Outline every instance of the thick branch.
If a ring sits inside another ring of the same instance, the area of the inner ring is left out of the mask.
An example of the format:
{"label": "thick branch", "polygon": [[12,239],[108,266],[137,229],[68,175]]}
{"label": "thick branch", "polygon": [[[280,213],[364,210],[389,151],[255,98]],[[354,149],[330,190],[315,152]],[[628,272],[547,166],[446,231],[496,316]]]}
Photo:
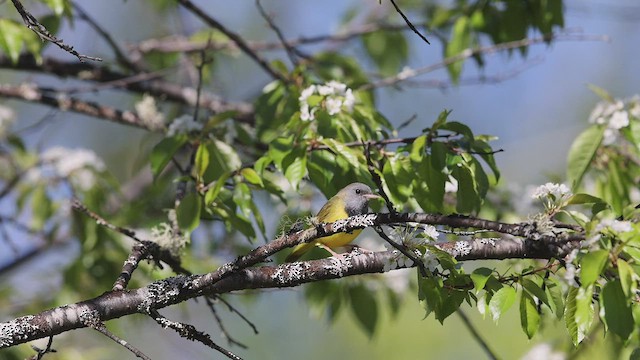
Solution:
{"label": "thick branch", "polygon": [[[0,348],[8,347],[86,326],[82,319],[84,314],[88,312],[98,315],[101,322],[136,313],[146,313],[204,295],[227,293],[233,291],[249,289],[293,287],[306,283],[368,273],[380,273],[397,259],[399,253],[392,251],[360,254],[348,254],[340,258],[331,257],[325,259],[246,269],[227,274],[226,278],[220,279],[221,270],[202,275],[178,276],[155,282],[145,287],[129,291],[111,291],[93,299],[74,304],[51,309],[38,314],[21,317],[5,323],[0,323]],[[463,242],[468,253],[456,255],[457,260],[503,259],[508,258],[533,258],[548,259],[558,256],[568,246],[577,246],[577,240],[559,241],[552,243],[541,240],[514,239],[510,240],[490,240],[478,239],[451,243],[445,243],[438,245],[444,250],[455,254],[455,248],[461,248],[458,243]]]}

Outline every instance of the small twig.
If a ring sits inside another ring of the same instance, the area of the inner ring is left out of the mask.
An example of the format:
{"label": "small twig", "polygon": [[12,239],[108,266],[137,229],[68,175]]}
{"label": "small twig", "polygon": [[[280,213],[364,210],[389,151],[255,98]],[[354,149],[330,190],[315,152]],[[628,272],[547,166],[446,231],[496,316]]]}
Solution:
{"label": "small twig", "polygon": [[101,58],[84,55],[79,53],[71,46],[64,43],[62,39],[59,39],[49,32],[42,24],[38,22],[36,18],[26,10],[19,0],[11,0],[14,6],[22,18],[26,26],[31,30],[43,41],[49,41],[65,51],[66,51],[77,57],[79,61],[83,62],[86,59],[96,61],[102,61]]}
{"label": "small twig", "polygon": [[269,26],[276,34],[278,38],[285,50],[292,64],[296,67],[297,63],[296,55],[300,55],[297,51],[294,46],[290,45],[279,28],[275,23],[271,17],[267,13],[261,3],[260,0],[256,0],[256,5],[261,15],[265,20]]}
{"label": "small twig", "polygon": [[393,5],[396,11],[400,14],[403,19],[413,32],[417,34],[420,38],[428,44],[430,45],[430,43],[426,37],[420,33],[401,10],[398,6],[394,0],[390,0],[390,1]]}
{"label": "small twig", "polygon": [[251,327],[255,335],[259,334],[259,332],[256,326],[243,314],[234,307],[226,300],[220,296],[215,297],[224,303],[228,308],[228,310],[236,314],[247,324]]}
{"label": "small twig", "polygon": [[72,208],[82,213],[95,220],[97,224],[122,234],[132,239],[137,242],[143,241],[139,238],[133,230],[118,226],[114,225],[110,223],[99,215],[89,209],[77,199],[73,199],[71,202]]}
{"label": "small twig", "polygon": [[118,344],[124,347],[138,357],[146,360],[150,360],[150,357],[149,357],[123,339],[119,338],[119,337],[108,330],[102,321],[100,317],[100,313],[95,309],[89,308],[85,308],[80,311],[78,316],[80,320],[84,325],[97,331],[101,333]]}
{"label": "small twig", "polygon": [[456,312],[462,320],[465,326],[469,331],[474,339],[475,339],[485,352],[488,357],[493,360],[497,360],[498,358],[494,352],[490,348],[488,344],[482,337],[479,332],[471,322],[470,320],[460,307]]}
{"label": "small twig", "polygon": [[214,317],[223,336],[226,338],[229,345],[235,345],[245,349],[249,348],[246,345],[236,340],[229,333],[224,325],[222,320],[218,314],[214,304],[210,297],[206,296],[205,300]]}
{"label": "small twig", "polygon": [[414,262],[414,264],[418,267],[420,272],[423,277],[426,277],[428,273],[425,265],[423,261],[417,257],[415,253],[410,250],[405,246],[397,243],[390,238],[383,230],[381,226],[373,227],[377,233],[386,241],[392,246],[399,251],[404,255]]}
{"label": "small twig", "polygon": [[90,16],[75,0],[71,4],[74,9],[78,12],[80,18],[85,20],[107,43],[110,46],[114,53],[118,62],[127,68],[133,71],[138,72],[142,71],[141,67],[137,64],[130,60],[120,48],[116,42],[109,33],[100,26],[97,21]]}
{"label": "small twig", "polygon": [[390,213],[396,213],[395,208],[389,197],[385,192],[382,180],[378,173],[376,168],[371,157],[371,145],[367,144],[365,147],[365,153],[367,164],[368,169],[371,176],[373,180],[378,187],[378,191],[384,200],[387,208]]}
{"label": "small twig", "polygon": [[193,325],[183,323],[170,320],[163,316],[156,310],[151,310],[149,315],[160,325],[164,328],[170,328],[177,332],[180,336],[190,340],[195,340],[221,353],[230,359],[239,360],[243,360],[240,357],[213,342],[209,335],[196,329]]}
{"label": "small twig", "polygon": [[212,17],[207,14],[200,8],[194,4],[189,0],[178,0],[179,3],[189,10],[208,25],[222,32],[234,42],[235,42],[242,51],[251,58],[272,77],[286,83],[290,82],[287,78],[271,67],[271,65],[249,46],[242,37],[228,29]]}
{"label": "small twig", "polygon": [[33,345],[31,345],[32,349],[38,353],[28,359],[38,360],[41,360],[44,356],[45,354],[50,353],[55,353],[58,351],[52,348],[51,349],[53,338],[53,336],[49,336],[49,339],[47,345],[45,349],[41,349]]}

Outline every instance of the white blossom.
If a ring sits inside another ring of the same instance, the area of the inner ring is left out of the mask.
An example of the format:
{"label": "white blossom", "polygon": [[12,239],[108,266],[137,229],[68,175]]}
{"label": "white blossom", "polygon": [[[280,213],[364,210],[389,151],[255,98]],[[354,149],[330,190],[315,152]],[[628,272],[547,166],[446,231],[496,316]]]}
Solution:
{"label": "white blossom", "polygon": [[[329,115],[335,115],[344,110],[348,112],[352,112],[355,104],[355,98],[352,89],[347,88],[346,84],[335,81],[331,81],[321,85],[311,85],[303,90],[298,98],[300,106],[300,119],[304,121],[310,121],[315,120],[315,111],[320,108],[324,108]],[[311,106],[307,100],[314,94],[318,94],[325,99],[317,105]]]}
{"label": "white blossom", "polygon": [[603,219],[596,227],[596,231],[600,232],[605,229],[609,229],[615,232],[621,233],[624,232],[629,232],[633,230],[632,224],[628,221],[623,221],[612,219]]}
{"label": "white blossom", "polygon": [[427,250],[423,256],[423,262],[425,266],[429,271],[434,272],[439,264],[439,262],[435,254],[434,254],[428,250]]}
{"label": "white blossom", "polygon": [[95,171],[101,172],[106,169],[104,162],[93,151],[86,149],[70,149],[62,147],[53,147],[44,151],[41,155],[43,169],[34,169],[28,173],[28,179],[37,180],[44,174],[52,174],[53,176],[66,178],[81,189],[87,190],[94,186],[96,180]]}
{"label": "white blossom", "polygon": [[534,346],[523,356],[521,360],[564,360],[566,357],[564,353],[558,351],[554,351],[550,344],[546,343],[541,343]]}
{"label": "white blossom", "polygon": [[549,182],[536,188],[532,195],[532,198],[539,199],[551,196],[555,197],[557,199],[571,196],[572,194],[569,188],[564,184],[559,184]]}
{"label": "white blossom", "polygon": [[426,237],[432,240],[437,240],[439,236],[439,233],[435,227],[431,225],[426,225],[424,228],[423,232]]}
{"label": "white blossom", "polygon": [[155,128],[158,127],[162,127],[164,122],[164,114],[158,111],[154,98],[148,94],[144,94],[142,100],[135,104],[135,108],[137,113],[140,118],[145,124]]}
{"label": "white blossom", "polygon": [[203,126],[202,124],[194,120],[192,115],[183,114],[179,117],[175,118],[170,125],[167,132],[167,136],[171,137],[180,134],[187,134],[194,131],[198,131],[202,130]]}
{"label": "white blossom", "polygon": [[451,176],[450,175],[448,179],[445,183],[445,192],[448,193],[457,193],[458,189],[458,180]]}
{"label": "white blossom", "polygon": [[609,128],[618,130],[629,125],[629,120],[628,113],[625,111],[615,111],[617,112],[613,113],[609,121],[608,126]]}
{"label": "white blossom", "polygon": [[339,113],[342,107],[343,103],[343,102],[340,98],[328,97],[326,100],[325,104],[327,111],[329,115],[334,115]]}

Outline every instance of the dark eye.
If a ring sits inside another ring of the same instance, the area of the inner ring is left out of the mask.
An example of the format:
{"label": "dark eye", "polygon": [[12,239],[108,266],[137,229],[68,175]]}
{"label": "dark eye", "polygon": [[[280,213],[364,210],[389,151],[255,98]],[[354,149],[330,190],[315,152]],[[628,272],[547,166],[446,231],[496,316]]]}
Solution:
{"label": "dark eye", "polygon": [[361,194],[362,190],[360,189],[356,189],[355,192],[357,194]]}

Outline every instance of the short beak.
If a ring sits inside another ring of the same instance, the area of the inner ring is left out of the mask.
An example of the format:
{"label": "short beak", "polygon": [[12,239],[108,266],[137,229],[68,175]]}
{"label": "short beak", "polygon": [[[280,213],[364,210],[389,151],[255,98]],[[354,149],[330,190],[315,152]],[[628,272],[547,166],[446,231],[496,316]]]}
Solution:
{"label": "short beak", "polygon": [[365,194],[363,195],[366,199],[370,200],[371,199],[377,199],[381,198],[381,196],[377,194]]}

